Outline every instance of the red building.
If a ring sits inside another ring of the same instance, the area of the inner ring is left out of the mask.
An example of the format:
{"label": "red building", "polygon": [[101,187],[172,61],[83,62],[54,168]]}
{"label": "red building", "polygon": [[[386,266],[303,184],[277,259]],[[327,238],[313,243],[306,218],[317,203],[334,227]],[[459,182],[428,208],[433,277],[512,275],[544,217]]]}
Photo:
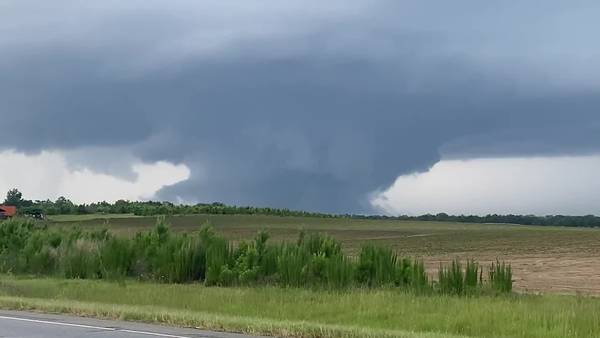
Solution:
{"label": "red building", "polygon": [[17,208],[14,206],[10,206],[0,205],[0,219],[5,219],[10,218],[15,216],[17,212]]}

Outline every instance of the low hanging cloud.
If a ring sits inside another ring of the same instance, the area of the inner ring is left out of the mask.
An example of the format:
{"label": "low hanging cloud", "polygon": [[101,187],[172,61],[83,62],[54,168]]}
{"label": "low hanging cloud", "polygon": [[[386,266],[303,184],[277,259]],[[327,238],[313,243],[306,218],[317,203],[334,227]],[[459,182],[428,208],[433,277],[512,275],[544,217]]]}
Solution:
{"label": "low hanging cloud", "polygon": [[0,156],[3,160],[0,170],[0,192],[5,192],[12,188],[16,188],[22,191],[26,199],[55,199],[60,196],[65,196],[77,203],[88,203],[102,201],[114,202],[119,199],[140,200],[148,199],[154,196],[156,192],[165,187],[188,179],[190,174],[189,169],[184,165],[174,165],[168,162],[144,163],[130,163],[131,169],[135,176],[130,180],[96,172],[92,169],[88,168],[71,169],[66,160],[67,156],[59,151],[45,151],[35,155],[28,155],[11,151],[0,152]]}
{"label": "low hanging cloud", "polygon": [[600,48],[596,41],[598,3],[590,2],[567,3],[560,1],[491,4],[475,1],[444,3],[425,1],[260,1],[158,1],[150,0],[86,2],[58,0],[44,5],[25,0],[0,3],[0,125],[0,148],[34,155],[50,148],[65,152],[70,170],[86,169],[127,181],[136,176],[127,162],[134,158],[146,163],[167,162],[189,167],[190,179],[160,189],[153,198],[194,202],[221,202],[339,212],[372,212],[368,193],[387,188],[399,175],[427,170],[441,159],[499,156],[579,155],[600,152],[599,131]]}
{"label": "low hanging cloud", "polygon": [[373,196],[372,203],[377,209],[391,215],[420,215],[428,213],[471,214],[529,214],[542,215],[565,214],[583,215],[592,213],[600,214],[600,207],[597,202],[600,198],[600,182],[597,178],[600,165],[600,154],[591,156],[563,157],[501,158],[494,158],[463,160],[442,160],[425,172],[400,176],[390,188]]}

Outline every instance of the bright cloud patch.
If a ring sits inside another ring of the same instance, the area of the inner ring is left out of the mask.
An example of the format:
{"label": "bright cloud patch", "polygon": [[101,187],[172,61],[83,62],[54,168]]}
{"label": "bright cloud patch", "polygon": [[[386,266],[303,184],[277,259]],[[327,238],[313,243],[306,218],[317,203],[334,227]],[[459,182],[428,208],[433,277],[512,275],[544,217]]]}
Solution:
{"label": "bright cloud patch", "polygon": [[158,162],[150,164],[140,163],[131,163],[132,171],[136,174],[134,178],[130,180],[102,173],[98,173],[88,168],[80,168],[74,169],[69,166],[64,154],[57,151],[45,151],[36,155],[28,155],[11,151],[0,152],[0,192],[6,191],[11,188],[17,188],[23,192],[27,199],[54,199],[60,196],[65,196],[77,203],[84,203],[100,201],[114,201],[120,199],[138,200],[151,198],[161,188],[189,179],[190,171],[188,167],[182,164],[176,165],[166,162]]}
{"label": "bright cloud patch", "polygon": [[600,155],[593,156],[520,158],[475,159],[471,160],[443,160],[437,163],[428,172],[400,176],[391,187],[382,192],[376,193],[371,201],[372,205],[380,210],[389,214],[420,214],[444,212],[451,214],[508,214],[580,214],[600,213]]}

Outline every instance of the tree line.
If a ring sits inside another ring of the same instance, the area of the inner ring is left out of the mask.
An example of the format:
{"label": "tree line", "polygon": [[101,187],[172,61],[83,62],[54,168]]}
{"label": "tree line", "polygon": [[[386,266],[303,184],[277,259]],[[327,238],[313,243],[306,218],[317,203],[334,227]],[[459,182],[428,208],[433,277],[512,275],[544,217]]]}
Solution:
{"label": "tree line", "polygon": [[233,206],[218,202],[210,203],[200,203],[191,205],[179,204],[163,201],[135,201],[121,200],[111,203],[105,201],[86,204],[77,204],[65,197],[60,197],[54,201],[48,200],[30,200],[24,199],[22,193],[16,189],[10,189],[3,204],[17,207],[20,215],[34,215],[38,214],[49,215],[92,214],[134,214],[140,216],[210,214],[227,214],[266,215],[285,216],[329,218],[342,216],[332,214],[302,211],[280,208],[241,206]]}
{"label": "tree line", "polygon": [[59,197],[56,201],[46,200],[39,200],[35,201],[24,199],[22,193],[16,189],[11,189],[7,194],[4,204],[18,207],[20,215],[49,215],[82,214],[134,214],[140,216],[211,214],[244,215],[262,215],[308,217],[362,219],[387,220],[456,222],[461,223],[493,223],[527,225],[583,227],[600,227],[600,217],[592,215],[579,216],[559,215],[538,216],[534,215],[504,215],[492,214],[484,216],[470,215],[450,215],[443,213],[414,216],[403,215],[399,216],[371,215],[343,214],[336,214],[302,211],[280,208],[241,206],[227,205],[219,202],[209,203],[200,203],[191,205],[154,201],[135,201],[119,200],[113,203],[103,202],[84,204],[77,204],[65,197]]}
{"label": "tree line", "polygon": [[443,222],[470,223],[505,224],[527,225],[550,226],[585,227],[600,227],[600,217],[593,215],[576,216],[564,215],[548,215],[544,216],[530,215],[516,215],[510,214],[506,215],[492,214],[483,216],[471,215],[449,215],[445,213],[439,213],[437,214],[428,214],[417,216],[409,216],[403,215],[399,216],[363,215],[351,215],[352,218],[365,219],[376,219],[383,220],[387,219],[394,220],[432,221]]}

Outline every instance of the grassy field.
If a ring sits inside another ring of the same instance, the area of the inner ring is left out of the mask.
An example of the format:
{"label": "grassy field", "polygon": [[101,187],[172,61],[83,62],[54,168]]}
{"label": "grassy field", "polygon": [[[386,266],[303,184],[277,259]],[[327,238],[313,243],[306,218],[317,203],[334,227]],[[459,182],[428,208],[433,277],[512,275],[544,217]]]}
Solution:
{"label": "grassy field", "polygon": [[[308,232],[325,232],[339,239],[348,253],[354,254],[363,242],[372,242],[391,246],[402,255],[423,257],[430,272],[434,273],[440,262],[446,263],[455,258],[473,258],[483,263],[492,262],[498,258],[512,263],[515,276],[515,286],[517,290],[562,293],[600,293],[600,258],[600,229],[510,225],[376,220],[334,219],[248,215],[195,215],[191,216],[174,216],[167,219],[174,231],[189,232],[198,231],[203,223],[210,222],[219,233],[232,240],[252,238],[259,229],[267,229],[274,241],[295,240],[301,228]],[[156,217],[137,217],[109,215],[88,215],[83,220],[78,216],[63,216],[51,219],[50,226],[71,226],[78,224],[85,228],[97,228],[106,227],[117,233],[127,236],[153,227]]]}
{"label": "grassy field", "polygon": [[[322,288],[302,289],[269,286],[239,287],[206,287],[201,284],[159,284],[126,279],[118,281],[78,280],[0,275],[0,308],[37,310],[109,318],[158,322],[167,324],[286,337],[405,337],[422,338],[461,337],[600,337],[600,299],[581,295],[585,293],[600,293],[600,261],[600,230],[596,229],[480,224],[343,219],[336,219],[233,215],[193,215],[166,218],[174,232],[196,233],[208,221],[218,233],[235,242],[254,237],[258,230],[267,230],[271,235],[271,241],[295,241],[301,231],[326,233],[340,240],[345,253],[355,255],[363,243],[375,243],[390,247],[402,255],[423,258],[432,277],[441,262],[448,262],[454,258],[467,259],[472,258],[484,263],[498,259],[512,262],[517,291],[542,291],[543,295],[533,293],[496,296],[488,294],[461,297],[430,293],[414,294],[408,289],[366,289],[354,286],[343,291],[326,291]],[[63,216],[47,220],[48,227],[80,227],[84,229],[108,228],[112,232],[125,237],[154,227],[157,218],[110,215],[88,215],[83,218],[76,216]],[[577,293],[577,295],[560,295],[552,293]]]}
{"label": "grassy field", "polygon": [[172,285],[132,282],[109,282],[77,280],[18,278],[0,275],[0,308],[33,309],[55,312],[67,312],[90,316],[161,322],[174,325],[182,325],[280,336],[315,337],[555,337],[600,337],[600,299],[568,296],[523,296],[483,297],[419,296],[390,290],[334,292],[275,288],[210,288],[199,285]]}

